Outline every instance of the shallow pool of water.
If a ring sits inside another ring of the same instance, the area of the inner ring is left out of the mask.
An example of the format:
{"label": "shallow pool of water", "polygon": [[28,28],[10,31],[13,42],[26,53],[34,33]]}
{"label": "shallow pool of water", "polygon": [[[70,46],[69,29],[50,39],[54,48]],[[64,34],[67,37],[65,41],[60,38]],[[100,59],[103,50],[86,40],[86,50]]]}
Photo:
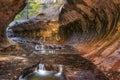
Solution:
{"label": "shallow pool of water", "polygon": [[[33,72],[26,74],[25,72],[24,74],[20,76],[19,80],[65,80],[63,73],[64,70],[63,65],[51,65],[39,64],[38,66],[34,68]],[[28,71],[29,73],[29,70]],[[24,75],[26,76],[23,76]]]}
{"label": "shallow pool of water", "polygon": [[63,74],[59,74],[59,73],[55,71],[51,71],[41,70],[42,71],[35,72],[31,74],[30,74],[23,79],[26,80],[65,80],[63,76],[61,75]]}

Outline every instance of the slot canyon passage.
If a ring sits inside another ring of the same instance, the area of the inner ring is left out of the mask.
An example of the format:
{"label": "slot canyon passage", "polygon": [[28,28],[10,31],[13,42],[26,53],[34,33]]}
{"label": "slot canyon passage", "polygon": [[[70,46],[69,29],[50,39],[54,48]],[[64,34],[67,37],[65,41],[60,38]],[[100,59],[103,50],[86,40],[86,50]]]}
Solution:
{"label": "slot canyon passage", "polygon": [[65,0],[67,1],[59,0],[32,0],[40,2],[40,12],[33,16],[27,16],[28,19],[20,20],[15,20],[16,15],[18,15],[28,5],[29,0],[0,0],[0,58],[0,80],[120,80],[120,17],[120,0]]}

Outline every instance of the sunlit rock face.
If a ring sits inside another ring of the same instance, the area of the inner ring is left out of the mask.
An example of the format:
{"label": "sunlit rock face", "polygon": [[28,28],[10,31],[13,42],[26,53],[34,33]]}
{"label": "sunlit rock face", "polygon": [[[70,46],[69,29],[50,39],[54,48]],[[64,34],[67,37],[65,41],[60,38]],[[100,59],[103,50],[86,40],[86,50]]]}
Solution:
{"label": "sunlit rock face", "polygon": [[118,0],[113,1],[111,0],[68,0],[68,4],[65,5],[60,15],[60,20],[59,20],[61,25],[59,29],[59,33],[61,38],[67,43],[75,44],[74,47],[81,52],[82,55],[90,60],[96,64],[100,69],[104,71],[109,71],[110,70],[114,72],[119,72],[120,68],[117,66],[120,66],[120,64],[116,64],[120,62],[119,48],[120,42],[119,44],[120,37],[119,39],[120,33],[120,29],[119,31],[120,26],[119,23],[120,7],[119,7],[120,5]]}
{"label": "sunlit rock face", "polygon": [[43,41],[44,42],[55,43],[60,41],[60,38],[58,32],[59,28],[59,24],[58,21],[45,21],[33,20],[29,20],[22,23],[23,24],[25,25],[21,25],[21,23],[14,26],[12,28],[13,32],[15,37],[19,37],[31,39],[36,40]]}
{"label": "sunlit rock face", "polygon": [[63,6],[64,6],[65,2],[64,0],[40,0],[41,4],[41,11],[39,15],[38,14],[37,19],[41,19],[41,16],[45,16],[44,17],[43,19],[53,21],[58,21],[59,16],[59,12],[60,13]]}
{"label": "sunlit rock face", "polygon": [[66,3],[66,1],[62,0],[40,0],[41,4],[41,8],[39,9],[41,9],[40,13],[36,16],[29,19],[30,20],[22,21],[22,24],[21,21],[16,21],[11,25],[10,23],[9,27],[12,28],[12,29],[15,34],[15,36],[22,37],[27,37],[36,39],[36,38],[45,42],[45,41],[54,42],[59,42],[60,40],[60,38],[58,34],[59,28],[59,15],[63,7]]}
{"label": "sunlit rock face", "polygon": [[8,25],[11,21],[13,21],[14,18],[16,14],[22,10],[24,8],[25,4],[25,0],[0,0],[0,8],[1,6],[0,11],[0,48],[7,47],[10,45],[10,41],[8,39],[6,35],[6,29]]}
{"label": "sunlit rock face", "polygon": [[[37,31],[38,27],[41,30],[41,29],[51,27],[52,29],[52,26],[50,26],[51,23],[58,26],[57,31],[58,34],[59,32],[60,41],[66,43],[70,44],[71,43],[81,54],[83,56],[95,63],[101,70],[105,71],[105,72],[110,70],[114,72],[119,72],[119,66],[120,64],[118,64],[120,60],[120,54],[119,56],[120,49],[119,51],[120,42],[119,44],[120,28],[119,18],[120,12],[120,1],[118,0],[67,0],[67,4],[64,4],[64,7],[62,8],[62,12],[60,12],[59,17],[59,21],[58,21],[54,23],[54,21],[47,21],[49,20],[52,19],[48,17],[48,20],[46,19],[45,21],[45,14],[40,14],[40,18],[38,14],[38,19],[40,19],[40,21],[35,20],[31,21],[25,22],[25,25],[23,26],[24,22],[23,24],[16,25],[16,26],[12,28],[16,35],[16,33],[21,33],[22,37],[24,35],[23,32],[26,33],[25,29],[29,31],[27,33],[31,35],[30,38],[33,34],[35,38],[36,34],[38,34],[34,32],[41,32],[41,31]],[[50,10],[46,9],[43,13],[48,11]],[[45,33],[43,32],[46,36],[46,30]]]}

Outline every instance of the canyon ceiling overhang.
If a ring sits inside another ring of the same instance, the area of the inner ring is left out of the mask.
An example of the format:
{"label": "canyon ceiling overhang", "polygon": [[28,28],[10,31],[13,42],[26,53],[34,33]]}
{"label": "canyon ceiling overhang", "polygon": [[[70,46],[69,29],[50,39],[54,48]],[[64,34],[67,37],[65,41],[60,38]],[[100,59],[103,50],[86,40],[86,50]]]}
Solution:
{"label": "canyon ceiling overhang", "polygon": [[[120,43],[120,24],[119,20],[120,14],[120,0],[67,0],[67,4],[64,5],[60,14],[59,15],[59,20],[57,21],[44,21],[31,19],[24,22],[23,23],[12,26],[13,31],[16,32],[15,34],[18,32],[25,32],[27,29],[28,33],[32,30],[35,31],[36,29],[40,29],[45,28],[52,27],[51,24],[53,25],[57,25],[58,27],[58,33],[60,37],[60,41],[67,44],[72,44],[81,54],[83,56],[95,63],[101,70],[106,68],[108,70],[115,71],[119,71],[119,65],[120,67],[119,61],[120,63],[120,57],[119,53],[120,53],[119,49]],[[6,35],[6,29],[10,22],[12,22],[16,14],[22,10],[25,6],[25,0],[0,0],[0,8],[1,6],[0,13],[0,48],[4,48],[9,46],[11,44],[9,40]]]}
{"label": "canyon ceiling overhang", "polygon": [[0,11],[0,49],[7,47],[11,45],[11,41],[7,38],[6,31],[6,29],[10,23],[11,22],[12,22],[17,14],[18,13],[22,10],[25,6],[26,5],[25,0],[0,0],[0,8],[1,6]]}

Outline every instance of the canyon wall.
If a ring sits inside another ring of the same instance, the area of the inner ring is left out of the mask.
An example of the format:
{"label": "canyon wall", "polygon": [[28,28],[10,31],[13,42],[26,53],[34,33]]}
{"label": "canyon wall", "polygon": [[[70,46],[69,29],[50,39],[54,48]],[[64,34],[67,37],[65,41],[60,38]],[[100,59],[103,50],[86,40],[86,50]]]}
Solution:
{"label": "canyon wall", "polygon": [[[119,78],[120,64],[119,65],[120,59],[120,54],[119,56],[120,46],[120,18],[119,20],[120,14],[120,1],[118,0],[77,0],[68,0],[68,4],[64,6],[64,7],[60,15],[60,20],[59,18],[60,23],[59,32],[61,39],[62,40],[66,42],[64,43],[68,43],[72,45],[79,51],[81,55],[88,59],[98,66],[98,68],[107,73],[107,72],[114,76],[116,74],[118,75],[117,78]],[[114,72],[114,74],[111,73]]]}
{"label": "canyon wall", "polygon": [[7,37],[6,34],[6,30],[8,26],[10,23],[11,22],[15,19],[14,18],[18,12],[20,12],[25,6],[25,0],[0,0],[0,8],[1,6],[0,11],[0,48],[9,47],[7,46],[11,45],[10,41]]}
{"label": "canyon wall", "polygon": [[[120,63],[120,38],[120,19],[119,21],[120,13],[120,1],[118,0],[67,0],[67,4],[64,5],[60,14],[59,15],[59,19],[58,21],[44,20],[40,20],[36,18],[31,19],[19,24],[17,24],[13,26],[11,26],[11,29],[13,29],[14,34],[22,37],[22,36],[26,37],[25,34],[30,35],[29,37],[36,36],[44,29],[53,28],[57,28],[57,36],[59,36],[59,38],[58,40],[54,39],[56,41],[66,44],[70,44],[76,48],[79,51],[82,56],[88,59],[98,66],[98,68],[102,70],[106,73],[107,72],[112,74],[110,75],[118,74],[120,71],[120,67],[119,69]],[[10,23],[15,15],[14,13],[13,17],[7,20],[6,16],[1,14],[2,19],[0,23],[3,27],[1,30],[1,35],[5,38],[5,40],[1,40],[1,45],[3,44],[6,39],[2,31],[4,31],[8,23]],[[42,35],[44,38],[46,34],[47,32],[45,30],[45,34],[44,31]],[[5,21],[9,21],[5,23],[7,24],[6,25],[4,25]],[[47,37],[52,37],[54,35],[51,35]],[[41,13],[40,16],[44,17]],[[52,33],[48,33],[47,35],[51,34]],[[110,73],[113,72],[114,72],[114,74]],[[8,1],[12,1],[14,0],[10,0]],[[119,74],[117,77],[119,78]]]}

